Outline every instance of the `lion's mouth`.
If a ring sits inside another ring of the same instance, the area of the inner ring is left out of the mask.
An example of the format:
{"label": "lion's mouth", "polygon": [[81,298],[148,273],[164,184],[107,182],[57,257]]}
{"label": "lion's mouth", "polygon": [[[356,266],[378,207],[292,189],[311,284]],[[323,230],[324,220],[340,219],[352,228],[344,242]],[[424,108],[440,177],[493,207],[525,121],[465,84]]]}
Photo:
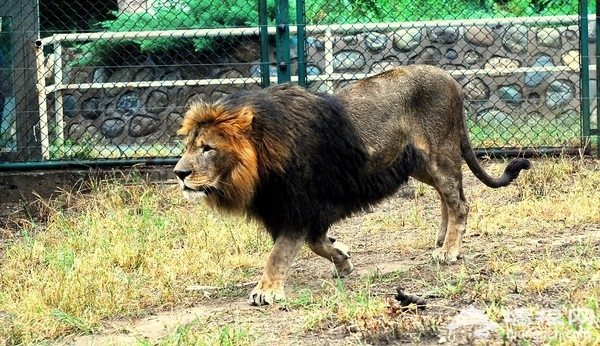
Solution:
{"label": "lion's mouth", "polygon": [[216,188],[212,186],[205,186],[200,188],[194,189],[185,185],[183,186],[183,190],[184,192],[199,193],[203,193],[208,196],[209,195],[217,191],[217,188]]}

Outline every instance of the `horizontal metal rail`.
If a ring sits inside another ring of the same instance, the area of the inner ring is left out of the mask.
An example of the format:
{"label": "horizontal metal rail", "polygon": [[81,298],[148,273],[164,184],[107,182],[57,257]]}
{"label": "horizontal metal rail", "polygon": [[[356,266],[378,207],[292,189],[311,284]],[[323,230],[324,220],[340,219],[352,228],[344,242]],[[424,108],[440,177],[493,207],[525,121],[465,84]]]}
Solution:
{"label": "horizontal metal rail", "polygon": [[[260,77],[247,77],[243,78],[200,79],[156,81],[116,82],[91,83],[71,84],[55,84],[44,87],[47,93],[63,90],[80,90],[110,88],[138,88],[161,87],[184,86],[196,86],[219,85],[225,84],[230,85],[238,85],[252,83],[258,84],[262,81]],[[561,72],[574,69],[572,67],[561,65],[559,66],[533,67],[505,68],[473,69],[455,70],[447,71],[447,73],[453,76],[480,75],[500,75],[524,73],[539,72]],[[315,75],[306,77],[308,81],[323,81],[352,80],[365,78],[374,75],[374,73],[332,73],[330,74]],[[596,71],[596,65],[589,65],[591,71]],[[297,81],[297,77],[292,75],[292,81]],[[276,77],[272,77],[272,82],[278,81]]]}
{"label": "horizontal metal rail", "polygon": [[[576,24],[580,18],[576,15],[546,17],[542,16],[518,18],[492,18],[464,20],[422,21],[379,23],[331,24],[321,25],[305,25],[306,34],[324,33],[328,31],[335,33],[357,32],[377,30],[388,31],[403,28],[416,28],[446,26],[464,27],[475,25],[514,25],[515,23],[524,25],[565,24]],[[238,36],[259,35],[259,28],[230,28],[202,29],[147,31],[107,32],[56,34],[40,40],[42,44],[53,44],[65,41],[75,42],[86,41],[93,41],[103,39],[136,39],[169,38],[212,37],[225,35],[232,36]],[[290,28],[290,34],[297,34],[297,28],[292,24]],[[275,35],[276,27],[268,27],[268,33]],[[596,17],[590,14],[590,18]]]}

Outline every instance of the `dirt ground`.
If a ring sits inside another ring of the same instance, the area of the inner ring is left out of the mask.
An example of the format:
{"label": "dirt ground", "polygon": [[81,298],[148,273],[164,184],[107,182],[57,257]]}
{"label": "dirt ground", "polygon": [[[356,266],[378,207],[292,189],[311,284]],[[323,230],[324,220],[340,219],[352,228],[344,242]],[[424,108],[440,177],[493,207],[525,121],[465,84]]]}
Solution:
{"label": "dirt ground", "polygon": [[[258,345],[354,345],[377,344],[417,344],[421,345],[456,344],[445,339],[448,332],[445,328],[459,312],[473,306],[484,309],[469,293],[437,296],[431,292],[431,285],[439,284],[440,274],[466,270],[472,276],[484,277],[493,275],[483,266],[497,248],[510,249],[512,257],[518,260],[545,253],[551,244],[554,248],[575,246],[584,238],[596,252],[600,247],[600,234],[596,226],[562,230],[549,240],[543,233],[529,238],[491,237],[467,231],[464,241],[465,258],[457,264],[440,266],[431,261],[431,254],[440,216],[437,194],[427,187],[422,195],[415,184],[407,184],[396,195],[369,211],[343,221],[333,227],[329,234],[350,246],[355,271],[343,281],[346,291],[363,289],[368,277],[375,275],[382,277],[389,276],[392,280],[376,280],[368,287],[371,293],[388,297],[392,302],[398,286],[410,294],[426,297],[427,308],[419,313],[428,319],[438,321],[437,330],[429,332],[424,328],[416,328],[414,332],[392,337],[387,333],[365,333],[361,329],[335,321],[308,332],[302,326],[305,311],[301,309],[283,309],[279,306],[255,307],[247,305],[246,298],[253,285],[242,288],[235,294],[220,294],[218,290],[207,290],[204,299],[200,298],[193,306],[176,308],[169,311],[158,311],[144,318],[106,321],[101,332],[95,335],[72,336],[58,341],[59,345],[120,345],[135,344],[146,339],[150,344],[173,333],[176,328],[201,317],[220,325],[238,324],[259,331]],[[294,264],[286,285],[286,295],[291,299],[299,295],[305,287],[317,292],[336,284],[331,275],[331,266],[324,260],[304,251]],[[427,226],[427,235],[416,229],[386,229],[386,217],[391,213],[401,213],[405,210],[414,210],[416,204]],[[554,294],[523,295],[506,292],[508,304],[516,307],[531,305],[552,307],[555,300]],[[479,198],[494,198],[493,190],[487,189],[466,170],[465,175],[465,190],[469,201]],[[465,343],[503,344],[498,336],[480,340],[474,337],[471,329]],[[513,201],[496,200],[498,207]],[[419,245],[414,248],[409,245],[412,240]],[[5,214],[11,212],[6,208],[0,211]]]}

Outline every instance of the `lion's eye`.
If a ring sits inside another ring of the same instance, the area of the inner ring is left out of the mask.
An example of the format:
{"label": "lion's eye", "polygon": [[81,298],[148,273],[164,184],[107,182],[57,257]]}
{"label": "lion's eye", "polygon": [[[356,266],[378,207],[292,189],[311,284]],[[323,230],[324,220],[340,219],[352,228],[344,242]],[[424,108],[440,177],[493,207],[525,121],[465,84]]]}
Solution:
{"label": "lion's eye", "polygon": [[208,145],[203,145],[202,148],[201,148],[204,153],[209,152],[215,149],[212,146]]}

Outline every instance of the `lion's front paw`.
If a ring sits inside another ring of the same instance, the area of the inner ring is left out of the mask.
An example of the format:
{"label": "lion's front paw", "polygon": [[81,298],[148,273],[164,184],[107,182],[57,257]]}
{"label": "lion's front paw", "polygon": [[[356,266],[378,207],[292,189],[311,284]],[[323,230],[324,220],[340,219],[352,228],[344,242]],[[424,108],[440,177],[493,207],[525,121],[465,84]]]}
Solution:
{"label": "lion's front paw", "polygon": [[333,274],[334,277],[340,277],[342,278],[347,276],[353,271],[354,267],[350,260],[350,254],[348,246],[338,241],[334,241],[333,245],[338,255],[336,259],[335,257],[333,260],[335,267]]}
{"label": "lion's front paw", "polygon": [[337,264],[336,262],[335,267],[333,272],[333,276],[343,278],[347,276],[353,271],[354,267],[350,260],[349,259]]}
{"label": "lion's front paw", "polygon": [[252,291],[249,298],[248,303],[251,305],[259,306],[264,305],[269,305],[279,301],[285,300],[285,294],[283,289],[272,289],[274,288],[262,289],[257,285]]}
{"label": "lion's front paw", "polygon": [[440,248],[433,251],[432,256],[435,261],[439,263],[452,263],[458,261],[458,260],[461,256],[460,252],[458,251],[448,251],[442,248]]}

